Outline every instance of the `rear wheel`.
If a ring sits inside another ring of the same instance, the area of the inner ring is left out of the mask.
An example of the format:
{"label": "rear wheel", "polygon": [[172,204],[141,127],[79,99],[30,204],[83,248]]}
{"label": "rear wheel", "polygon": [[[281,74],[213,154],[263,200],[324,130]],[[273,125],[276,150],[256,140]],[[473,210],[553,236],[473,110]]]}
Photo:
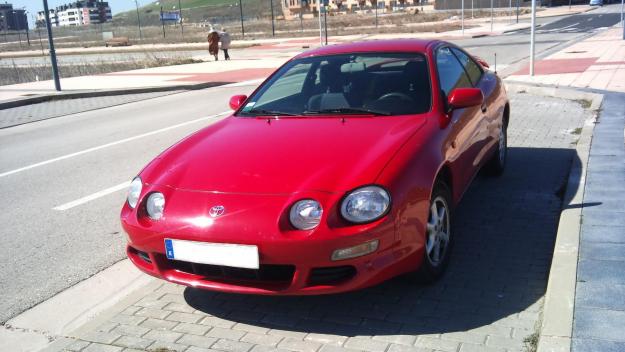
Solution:
{"label": "rear wheel", "polygon": [[507,159],[507,128],[505,124],[502,124],[499,134],[498,145],[497,149],[495,153],[491,159],[487,162],[486,168],[489,174],[496,176],[501,175],[504,171]]}
{"label": "rear wheel", "polygon": [[434,188],[430,202],[428,221],[426,225],[425,244],[424,258],[421,266],[416,274],[419,281],[424,282],[433,282],[442,276],[448,264],[453,241],[451,225],[452,210],[451,209],[451,193],[447,185],[443,182],[437,181]]}

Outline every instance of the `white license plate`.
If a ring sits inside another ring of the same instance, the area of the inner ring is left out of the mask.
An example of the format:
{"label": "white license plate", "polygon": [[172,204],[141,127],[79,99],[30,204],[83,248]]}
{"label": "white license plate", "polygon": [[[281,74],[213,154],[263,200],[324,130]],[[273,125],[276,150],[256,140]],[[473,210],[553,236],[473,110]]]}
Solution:
{"label": "white license plate", "polygon": [[166,255],[168,259],[185,261],[195,263],[217,265],[242,268],[259,269],[259,257],[257,245],[250,245],[228,244],[189,241],[183,240],[165,239],[165,245]]}

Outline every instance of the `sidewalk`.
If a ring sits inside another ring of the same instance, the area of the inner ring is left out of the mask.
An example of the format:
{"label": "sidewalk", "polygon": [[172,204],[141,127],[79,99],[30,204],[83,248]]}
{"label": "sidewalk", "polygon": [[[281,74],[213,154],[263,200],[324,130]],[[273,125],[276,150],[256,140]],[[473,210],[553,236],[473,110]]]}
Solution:
{"label": "sidewalk", "polygon": [[507,77],[508,81],[524,82],[560,86],[567,86],[581,88],[589,88],[619,92],[625,92],[625,42],[622,38],[622,28],[614,27],[599,34],[577,43],[542,60],[535,61],[535,77],[529,76],[529,65]]}

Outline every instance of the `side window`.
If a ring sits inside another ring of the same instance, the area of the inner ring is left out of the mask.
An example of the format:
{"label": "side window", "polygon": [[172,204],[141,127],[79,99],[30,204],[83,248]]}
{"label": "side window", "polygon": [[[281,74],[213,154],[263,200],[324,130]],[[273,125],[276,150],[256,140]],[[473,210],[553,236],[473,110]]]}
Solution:
{"label": "side window", "polygon": [[436,62],[441,88],[447,96],[454,88],[469,88],[473,86],[463,67],[447,46],[437,51]]}
{"label": "side window", "polygon": [[470,78],[473,84],[473,85],[477,85],[483,73],[479,66],[464,52],[453,47],[452,50],[458,59],[464,67]]}

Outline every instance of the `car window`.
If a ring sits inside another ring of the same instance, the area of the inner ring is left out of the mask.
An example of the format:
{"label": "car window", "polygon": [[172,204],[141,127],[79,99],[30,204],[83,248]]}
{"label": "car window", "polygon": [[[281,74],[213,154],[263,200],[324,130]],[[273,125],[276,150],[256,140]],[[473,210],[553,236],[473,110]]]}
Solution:
{"label": "car window", "polygon": [[456,48],[452,48],[453,53],[454,53],[465,69],[474,86],[476,86],[479,81],[481,77],[483,72],[479,66],[475,62],[475,61],[462,51]]}
{"label": "car window", "polygon": [[247,100],[246,105],[239,111],[239,116],[261,116],[270,114],[281,115],[313,116],[323,114],[355,114],[364,112],[379,115],[391,115],[418,114],[428,112],[431,107],[431,84],[427,61],[424,55],[417,53],[358,53],[302,58],[289,62],[281,68]]}
{"label": "car window", "polygon": [[436,62],[441,88],[447,96],[454,88],[468,88],[473,86],[463,67],[455,56],[448,47],[443,47],[437,51]]}

